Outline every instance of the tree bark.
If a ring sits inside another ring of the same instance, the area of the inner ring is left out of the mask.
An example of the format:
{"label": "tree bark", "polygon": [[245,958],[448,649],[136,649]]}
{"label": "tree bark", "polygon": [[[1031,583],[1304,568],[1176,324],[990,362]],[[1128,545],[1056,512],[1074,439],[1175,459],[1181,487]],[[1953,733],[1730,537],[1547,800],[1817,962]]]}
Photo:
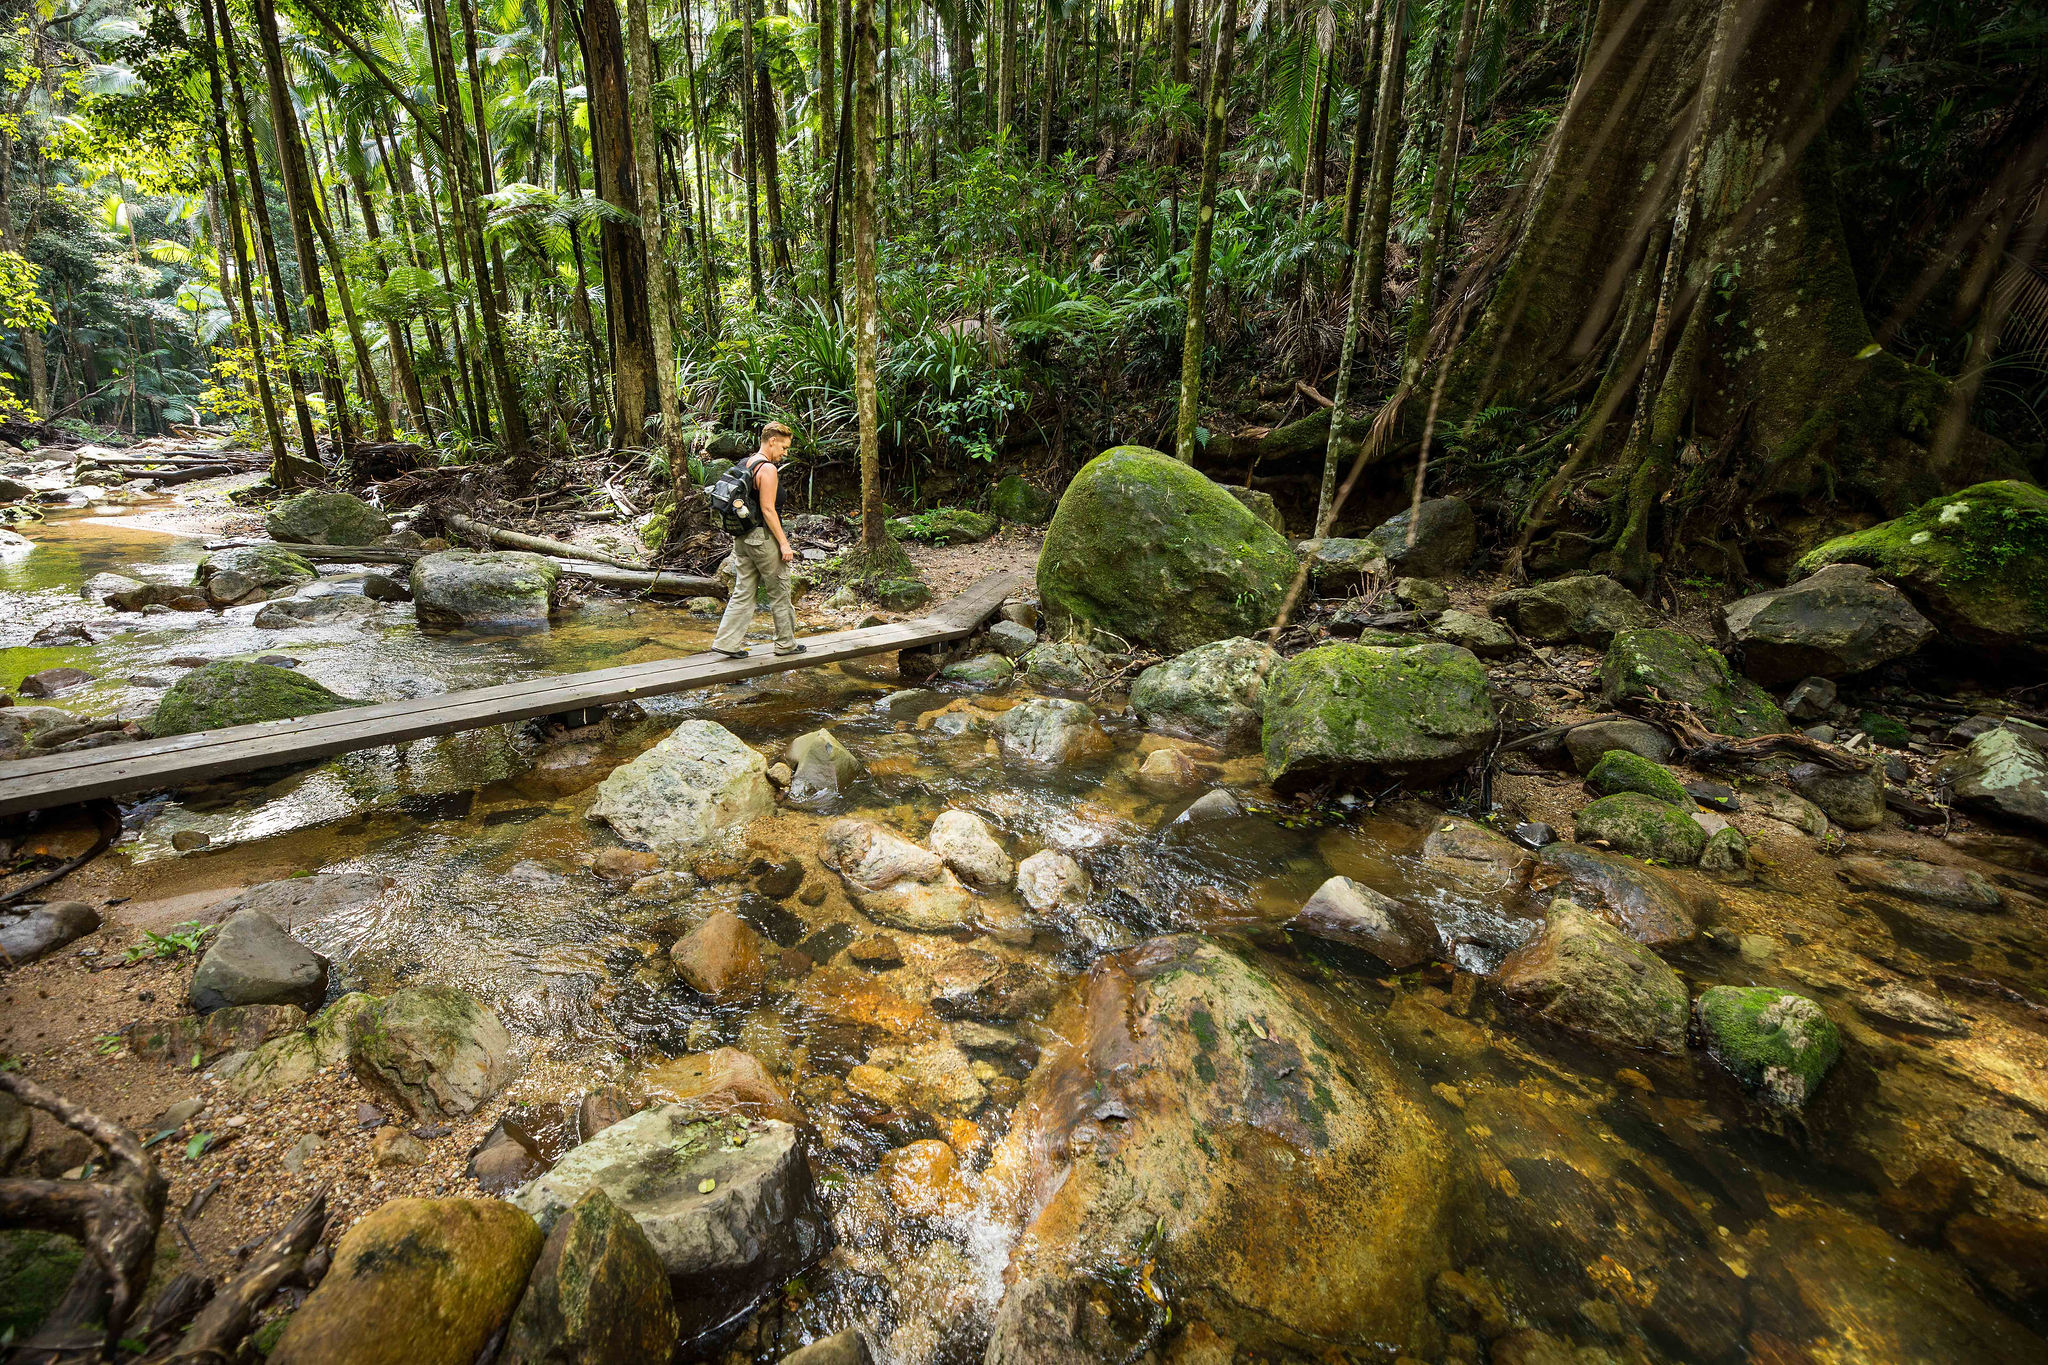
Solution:
{"label": "tree bark", "polygon": [[1368,201],[1359,248],[1362,255],[1361,268],[1365,277],[1365,301],[1368,308],[1377,306],[1383,286],[1394,180],[1403,128],[1403,114],[1409,33],[1408,12],[1412,0],[1385,0],[1394,6],[1385,41],[1376,106],[1375,130]]}
{"label": "tree bark", "polygon": [[886,547],[879,468],[878,357],[879,346],[875,206],[876,160],[874,137],[878,100],[873,0],[851,0],[854,165],[852,207],[854,295],[855,385],[861,489],[861,546],[870,554]]}
{"label": "tree bark", "polygon": [[756,0],[739,0],[738,9],[742,38],[743,70],[739,95],[743,133],[744,190],[751,291],[755,309],[760,309],[765,303],[759,224],[758,179],[758,121],[754,105]]}
{"label": "tree bark", "polygon": [[667,232],[657,164],[659,142],[653,114],[654,56],[646,0],[627,0],[630,45],[629,90],[643,242],[645,247],[649,329],[658,401],[662,422],[662,443],[667,452],[672,482],[679,492],[689,483],[678,404],[671,300],[664,248]]}
{"label": "tree bark", "polygon": [[1213,235],[1214,208],[1222,147],[1227,131],[1227,109],[1238,0],[1222,0],[1216,42],[1217,50],[1210,69],[1206,127],[1195,234],[1192,246],[1176,431],[1175,455],[1181,462],[1192,465],[1195,458],[1205,330],[1206,293]]}
{"label": "tree bark", "polygon": [[[647,418],[660,408],[654,344],[648,304],[648,253],[638,224],[606,220],[599,229],[606,280],[605,302],[612,349],[614,422],[611,448],[639,447],[644,443]],[[608,203],[637,218],[640,208],[635,145],[628,110],[624,51],[618,12],[612,0],[588,0],[584,7],[587,46],[586,73],[598,194]]]}
{"label": "tree bark", "polygon": [[[684,51],[688,93],[693,123],[693,154],[699,181],[698,210],[700,219],[699,252],[707,336],[714,341],[719,337],[721,311],[714,256],[716,242],[710,214],[711,196],[705,116],[698,90],[692,36],[693,18],[686,10],[683,27]],[[834,0],[819,0],[829,8]]]}
{"label": "tree bark", "polygon": [[1375,0],[1370,10],[1361,12],[1360,46],[1362,66],[1357,95],[1357,110],[1348,165],[1341,236],[1353,264],[1347,266],[1347,276],[1356,264],[1357,225],[1369,164],[1383,34],[1383,17],[1386,0]]}
{"label": "tree bark", "polygon": [[786,281],[792,273],[788,234],[785,229],[779,157],[779,119],[774,93],[767,67],[764,62],[757,68],[754,79],[756,98],[755,105],[757,121],[756,143],[765,191],[770,265],[777,276]]}
{"label": "tree bark", "polygon": [[1429,215],[1418,263],[1418,274],[1408,319],[1404,376],[1412,387],[1421,367],[1435,304],[1439,266],[1447,236],[1460,144],[1462,139],[1468,74],[1481,0],[1462,0],[1457,43],[1445,99],[1442,133],[1435,166]]}

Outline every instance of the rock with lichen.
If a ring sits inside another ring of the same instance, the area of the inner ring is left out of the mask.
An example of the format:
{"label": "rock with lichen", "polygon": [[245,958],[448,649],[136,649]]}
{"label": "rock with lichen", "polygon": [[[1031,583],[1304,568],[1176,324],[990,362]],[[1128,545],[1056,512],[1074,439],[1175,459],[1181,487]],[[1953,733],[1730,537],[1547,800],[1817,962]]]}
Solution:
{"label": "rock with lichen", "polygon": [[1485,670],[1469,651],[1436,642],[1398,649],[1333,642],[1283,661],[1268,677],[1262,739],[1268,780],[1285,790],[1333,779],[1383,784],[1391,780],[1426,782],[1448,777],[1473,763],[1493,740],[1497,725]]}
{"label": "rock with lichen", "polygon": [[1723,986],[1710,987],[1695,1003],[1694,1010],[1708,1053],[1772,1107],[1797,1110],[1806,1104],[1840,1054],[1839,1032],[1820,1005],[1803,995],[1770,987]]}

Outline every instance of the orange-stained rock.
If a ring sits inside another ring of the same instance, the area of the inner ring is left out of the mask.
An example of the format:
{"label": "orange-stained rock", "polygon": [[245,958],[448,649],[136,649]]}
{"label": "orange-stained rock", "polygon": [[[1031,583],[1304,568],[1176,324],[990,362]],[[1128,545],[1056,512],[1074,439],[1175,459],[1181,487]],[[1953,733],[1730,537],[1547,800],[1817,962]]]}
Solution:
{"label": "orange-stained rock", "polygon": [[893,1201],[905,1213],[919,1217],[930,1217],[963,1211],[971,1204],[972,1194],[960,1177],[957,1155],[947,1143],[932,1138],[913,1142],[884,1155],[880,1163],[880,1173]]}
{"label": "orange-stained rock", "polygon": [[643,1072],[639,1079],[649,1098],[697,1105],[710,1112],[741,1114],[751,1118],[777,1119],[794,1124],[803,1123],[803,1117],[754,1055],[735,1048],[723,1047],[705,1053],[693,1054],[661,1063]]}
{"label": "orange-stained rock", "polygon": [[766,977],[761,936],[729,910],[720,910],[670,947],[670,957],[676,971],[692,988],[717,1001],[748,997],[758,992]]}

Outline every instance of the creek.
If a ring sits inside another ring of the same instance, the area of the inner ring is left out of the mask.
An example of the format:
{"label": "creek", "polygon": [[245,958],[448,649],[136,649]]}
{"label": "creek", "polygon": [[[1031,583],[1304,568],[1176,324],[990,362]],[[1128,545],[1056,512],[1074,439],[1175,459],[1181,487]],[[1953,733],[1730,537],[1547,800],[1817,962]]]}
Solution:
{"label": "creek", "polygon": [[[1062,1041],[1052,1030],[1059,995],[1106,955],[1163,933],[1227,936],[1385,1048],[1403,1087],[1443,1133],[1459,1175],[1458,1267],[1500,1300],[1433,1294],[1441,1359],[1474,1359],[1498,1312],[1571,1354],[1513,1354],[1515,1360],[1970,1360],[2048,1358],[2038,1301],[2001,1296],[1983,1262],[1958,1255],[1939,1194],[1915,1195],[1914,1177],[1970,1157],[1934,1131],[2004,1070],[2011,1020],[1985,1004],[1972,1037],[1938,1044],[1853,1026],[1860,965],[2004,954],[2003,970],[2039,989],[2043,944],[2020,922],[2001,947],[1902,936],[1829,876],[1723,891],[1726,928],[1669,955],[1694,990],[1719,982],[1784,984],[1816,995],[1844,1025],[1848,1050],[1803,1125],[1764,1124],[1705,1053],[1615,1055],[1534,1030],[1480,978],[1539,924],[1539,904],[1424,858],[1422,843],[1440,814],[1411,804],[1308,821],[1256,813],[1189,827],[1172,821],[1204,788],[1159,789],[1135,776],[1155,738],[1106,706],[1111,752],[1075,765],[1029,770],[1003,761],[973,714],[994,715],[1030,693],[944,690],[913,720],[878,705],[903,687],[888,657],[645,701],[642,716],[609,721],[574,781],[541,780],[531,766],[540,741],[509,726],[346,755],[261,787],[127,807],[132,831],[116,848],[161,905],[187,905],[186,890],[313,872],[363,872],[389,879],[385,897],[293,928],[335,964],[330,994],[432,982],[456,985],[491,1003],[522,1043],[526,1071],[515,1096],[554,1150],[569,1142],[578,1097],[664,1059],[727,1045],[754,1053],[804,1112],[839,1247],[730,1345],[734,1358],[768,1361],[810,1335],[859,1322],[900,1364],[977,1359],[1020,1225],[992,1198],[917,1217],[882,1157],[909,1141],[941,1137],[960,1151],[966,1184],[1010,1125],[1036,1059]],[[20,528],[35,548],[0,564],[0,688],[47,667],[82,667],[95,679],[48,702],[84,716],[141,717],[190,660],[279,656],[346,696],[386,700],[699,652],[715,624],[674,605],[592,596],[572,602],[545,633],[501,639],[424,635],[403,603],[339,625],[258,630],[255,607],[135,616],[83,604],[79,585],[100,571],[182,582],[204,551],[198,540],[153,529],[144,503],[56,513]],[[805,809],[785,802],[750,832],[747,859],[641,890],[596,876],[589,859],[618,840],[586,817],[596,779],[688,719],[712,719],[773,759],[797,735],[828,726],[866,765],[843,796]],[[825,822],[853,815],[918,841],[948,807],[982,815],[1016,857],[1050,846],[1075,856],[1096,888],[1087,908],[1037,925],[1012,912],[949,935],[883,931],[894,950],[847,954],[878,936],[818,857]],[[1434,910],[1458,961],[1400,973],[1279,929],[1333,873]],[[846,1080],[878,1044],[892,1010],[977,1042],[955,1053],[980,1098],[921,1113],[886,1112]],[[666,945],[719,909],[731,909],[780,950],[767,993],[747,1005],[711,1004],[666,969]],[[1270,802],[1255,757],[1211,764],[1207,783]],[[98,643],[31,647],[43,626],[82,619]],[[325,565],[325,591],[360,591],[360,577]],[[794,861],[802,889],[763,887]],[[1171,1359],[1206,1361],[1186,1334]],[[2039,1101],[2040,1076],[2010,1086]]]}

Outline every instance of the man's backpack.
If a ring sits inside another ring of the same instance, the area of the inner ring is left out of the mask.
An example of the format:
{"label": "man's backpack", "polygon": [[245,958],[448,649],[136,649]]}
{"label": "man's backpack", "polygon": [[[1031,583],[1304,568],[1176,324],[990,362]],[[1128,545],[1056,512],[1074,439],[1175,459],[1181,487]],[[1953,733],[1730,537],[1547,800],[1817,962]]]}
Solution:
{"label": "man's backpack", "polygon": [[741,537],[764,525],[753,475],[760,462],[759,456],[750,456],[736,463],[717,477],[707,492],[714,519],[721,528],[736,537]]}

